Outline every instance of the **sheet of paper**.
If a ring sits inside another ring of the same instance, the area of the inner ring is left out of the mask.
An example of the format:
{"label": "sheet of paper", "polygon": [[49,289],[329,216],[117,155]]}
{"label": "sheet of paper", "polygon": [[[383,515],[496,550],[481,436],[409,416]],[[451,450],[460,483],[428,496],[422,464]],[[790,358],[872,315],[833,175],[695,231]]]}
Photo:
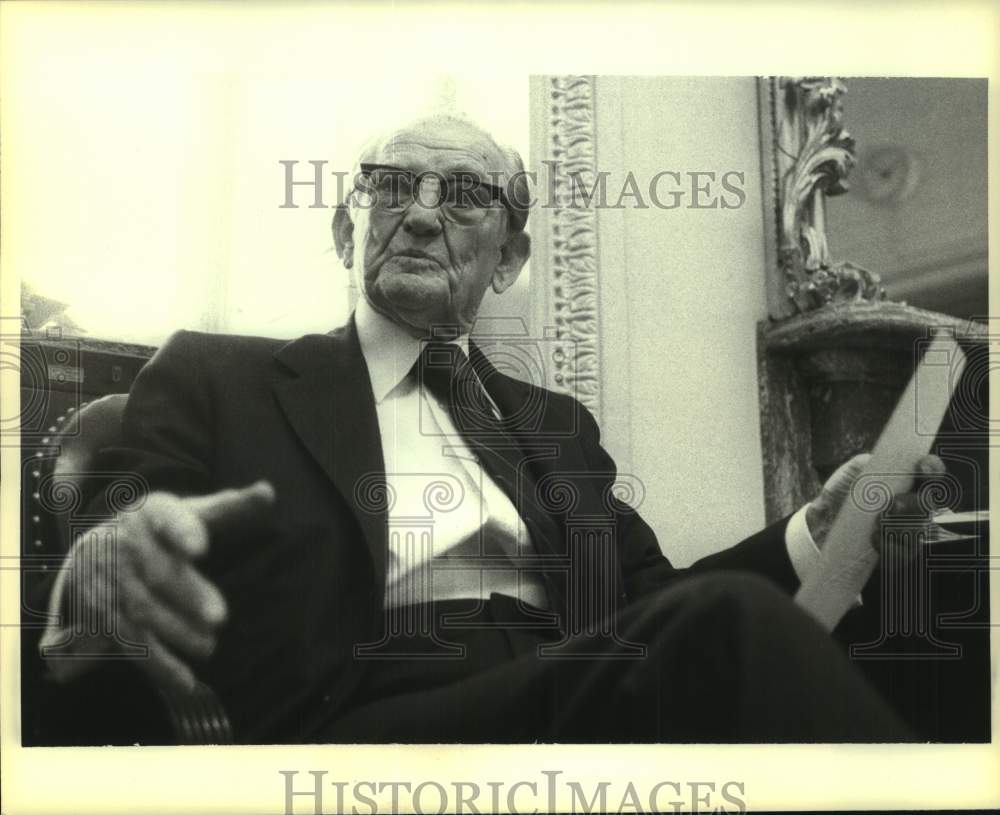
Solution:
{"label": "sheet of paper", "polygon": [[878,560],[872,541],[881,510],[889,506],[891,497],[911,490],[916,463],[929,452],[965,363],[965,357],[953,336],[938,332],[929,346],[875,446],[871,457],[831,527],[817,567],[805,580],[796,596],[796,602],[819,620],[828,630],[832,630],[850,607],[870,576]]}

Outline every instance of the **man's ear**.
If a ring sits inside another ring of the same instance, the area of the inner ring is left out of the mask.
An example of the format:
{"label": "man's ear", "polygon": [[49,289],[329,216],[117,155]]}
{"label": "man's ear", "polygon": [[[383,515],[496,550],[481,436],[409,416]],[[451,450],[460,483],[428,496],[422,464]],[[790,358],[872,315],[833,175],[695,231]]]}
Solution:
{"label": "man's ear", "polygon": [[492,289],[498,294],[502,293],[515,282],[530,254],[530,237],[524,231],[518,231],[511,236],[501,248],[501,260],[492,278]]}
{"label": "man's ear", "polygon": [[344,266],[349,269],[353,266],[354,244],[353,237],[354,225],[350,217],[348,205],[343,203],[337,205],[332,224],[332,231],[337,254]]}

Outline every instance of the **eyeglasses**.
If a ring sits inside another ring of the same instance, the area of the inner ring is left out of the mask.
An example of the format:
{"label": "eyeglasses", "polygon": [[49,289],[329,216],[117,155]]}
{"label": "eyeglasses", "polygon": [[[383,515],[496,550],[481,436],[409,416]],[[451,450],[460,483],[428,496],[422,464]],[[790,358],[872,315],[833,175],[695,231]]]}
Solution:
{"label": "eyeglasses", "polygon": [[427,208],[440,208],[448,219],[461,223],[470,223],[482,220],[490,209],[508,206],[506,196],[502,188],[485,182],[471,172],[460,172],[448,177],[432,171],[418,173],[386,165],[362,163],[360,175],[356,181],[356,189],[368,198],[366,205],[388,212],[403,213],[415,202]]}

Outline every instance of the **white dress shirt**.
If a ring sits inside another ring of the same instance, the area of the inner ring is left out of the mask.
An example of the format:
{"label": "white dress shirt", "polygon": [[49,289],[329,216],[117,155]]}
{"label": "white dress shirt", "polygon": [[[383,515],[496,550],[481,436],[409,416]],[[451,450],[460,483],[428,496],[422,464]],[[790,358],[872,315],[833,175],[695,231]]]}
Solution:
{"label": "white dress shirt", "polygon": [[[390,606],[441,599],[487,596],[493,591],[521,597],[524,601],[546,608],[542,581],[528,571],[511,571],[477,568],[476,563],[492,563],[531,554],[530,535],[512,503],[478,462],[457,431],[446,406],[409,374],[424,345],[375,309],[362,297],[354,316],[375,399],[388,484],[394,501],[389,510],[390,544],[385,602]],[[803,507],[791,517],[784,537],[792,566],[800,580],[818,565],[820,553],[809,532]],[[434,481],[442,484],[441,493],[451,490],[453,499],[444,511],[434,512],[424,497]],[[414,518],[427,517],[430,540],[411,530],[421,528]],[[468,355],[468,335],[452,340]],[[463,561],[474,568],[458,570],[456,558],[477,558]]]}
{"label": "white dress shirt", "polygon": [[[410,373],[425,344],[373,309],[364,298],[360,298],[354,317],[374,396],[390,502],[388,514],[389,538],[385,598],[387,607],[449,599],[488,598],[493,591],[509,595],[541,608],[549,607],[541,574],[529,568],[534,551],[530,534],[511,500],[487,473],[460,435],[446,406]],[[468,354],[467,334],[452,341]]]}

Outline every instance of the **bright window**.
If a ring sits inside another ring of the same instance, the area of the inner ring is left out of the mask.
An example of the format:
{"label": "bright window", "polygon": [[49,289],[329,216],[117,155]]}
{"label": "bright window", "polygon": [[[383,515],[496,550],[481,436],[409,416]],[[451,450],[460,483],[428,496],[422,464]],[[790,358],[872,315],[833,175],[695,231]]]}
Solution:
{"label": "bright window", "polygon": [[13,84],[27,124],[16,129],[9,162],[19,194],[10,234],[20,234],[9,260],[35,295],[67,305],[53,320],[89,337],[157,344],[177,328],[284,337],[329,329],[346,319],[351,301],[348,276],[333,252],[330,224],[334,210],[310,208],[314,195],[308,187],[295,187],[296,210],[284,208],[284,161],[296,161],[295,180],[312,179],[312,161],[324,161],[324,203],[331,208],[338,198],[335,171],[349,173],[360,146],[375,133],[420,111],[447,110],[468,114],[527,157],[528,78],[474,79],[418,76],[368,79],[342,74],[340,79],[259,78],[228,72],[182,75],[153,62],[118,71],[107,63],[74,64],[70,83],[55,54]]}

